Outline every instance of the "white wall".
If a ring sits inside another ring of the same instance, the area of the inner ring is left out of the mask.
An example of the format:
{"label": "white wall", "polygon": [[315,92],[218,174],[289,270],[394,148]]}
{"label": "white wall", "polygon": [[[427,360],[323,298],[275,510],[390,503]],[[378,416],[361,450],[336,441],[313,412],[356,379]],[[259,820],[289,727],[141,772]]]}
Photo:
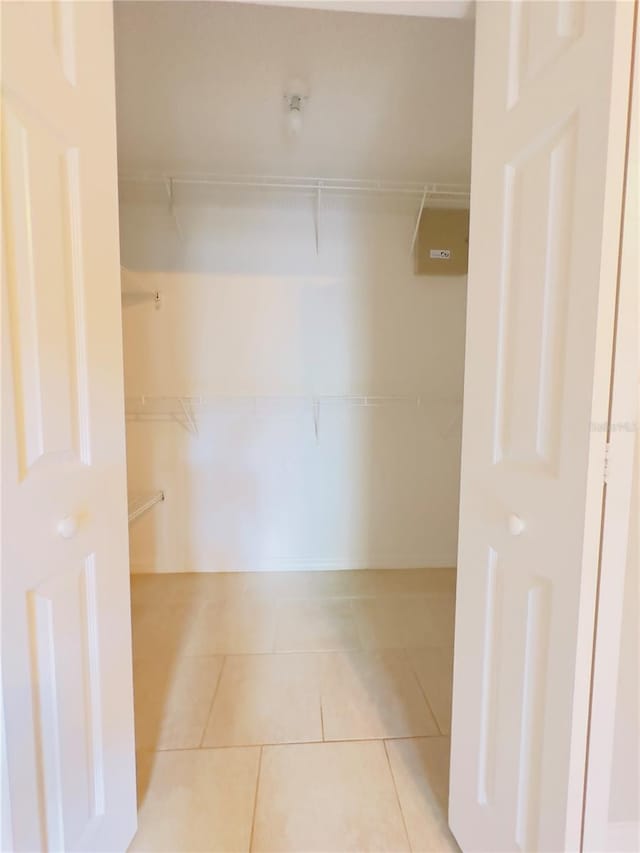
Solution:
{"label": "white wall", "polygon": [[[466,279],[415,278],[408,252],[416,207],[340,200],[324,203],[320,224],[320,252],[316,255],[311,199],[246,199],[244,204],[190,204],[177,210],[183,237],[181,241],[163,203],[124,201],[121,213],[123,265],[137,272],[125,275],[124,286],[162,291],[162,309],[147,304],[124,308],[126,395],[230,395],[244,399],[223,401],[198,415],[197,437],[176,423],[127,422],[130,489],[164,488],[167,499],[131,527],[131,550],[133,571],[199,571],[454,565],[456,549]],[[310,396],[363,394],[421,396],[420,408],[412,400],[367,410],[340,402],[320,404],[317,438]],[[253,395],[284,396],[295,400],[261,401],[256,412]]]}
{"label": "white wall", "polygon": [[[470,171],[474,25],[469,21],[359,14],[220,2],[116,2],[115,29],[119,170],[151,170],[283,175],[309,175],[468,183]],[[293,140],[286,134],[284,93],[292,79],[299,79],[308,92],[302,134]]]}

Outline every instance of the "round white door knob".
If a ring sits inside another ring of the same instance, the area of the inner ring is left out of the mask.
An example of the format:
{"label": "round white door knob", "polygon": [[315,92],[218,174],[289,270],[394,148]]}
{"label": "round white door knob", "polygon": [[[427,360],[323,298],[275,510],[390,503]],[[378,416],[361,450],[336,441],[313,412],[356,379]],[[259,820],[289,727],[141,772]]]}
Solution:
{"label": "round white door knob", "polygon": [[525,523],[522,518],[515,514],[510,514],[508,520],[508,525],[509,531],[511,535],[516,536],[520,535],[523,531],[525,527]]}
{"label": "round white door knob", "polygon": [[67,516],[59,521],[57,525],[57,533],[63,538],[68,539],[73,537],[77,531],[78,526],[77,519],[73,516]]}

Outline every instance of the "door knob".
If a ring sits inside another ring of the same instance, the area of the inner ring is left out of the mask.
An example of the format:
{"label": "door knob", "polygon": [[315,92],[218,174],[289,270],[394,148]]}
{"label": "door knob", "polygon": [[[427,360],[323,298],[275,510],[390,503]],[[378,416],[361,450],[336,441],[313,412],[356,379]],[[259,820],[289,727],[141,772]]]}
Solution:
{"label": "door knob", "polygon": [[76,517],[70,515],[60,520],[56,527],[58,533],[62,538],[69,539],[73,537],[77,531],[78,527],[78,522]]}
{"label": "door knob", "polygon": [[520,535],[523,531],[525,527],[525,521],[516,514],[510,514],[508,520],[508,525],[509,531],[511,535],[516,536]]}

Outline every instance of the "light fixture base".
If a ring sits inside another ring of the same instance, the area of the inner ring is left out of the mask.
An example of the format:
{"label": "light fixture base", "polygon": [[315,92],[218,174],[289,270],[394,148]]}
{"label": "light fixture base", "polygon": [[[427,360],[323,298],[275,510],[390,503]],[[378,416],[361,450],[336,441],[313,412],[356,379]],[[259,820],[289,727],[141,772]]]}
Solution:
{"label": "light fixture base", "polygon": [[302,126],[302,116],[308,96],[306,89],[298,80],[289,86],[285,92],[284,96],[286,115],[287,129],[291,135],[297,135],[301,132]]}

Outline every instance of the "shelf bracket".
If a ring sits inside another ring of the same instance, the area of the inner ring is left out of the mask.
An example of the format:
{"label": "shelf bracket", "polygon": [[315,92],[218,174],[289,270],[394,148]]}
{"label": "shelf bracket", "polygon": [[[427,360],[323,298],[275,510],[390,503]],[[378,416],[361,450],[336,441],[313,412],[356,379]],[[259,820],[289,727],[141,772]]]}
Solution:
{"label": "shelf bracket", "polygon": [[314,398],[312,402],[312,409],[314,429],[315,438],[317,443],[319,443],[319,436],[320,414],[320,399]]}
{"label": "shelf bracket", "polygon": [[198,428],[190,401],[182,397],[179,400],[184,418],[184,425],[187,430],[194,435],[198,435]]}
{"label": "shelf bracket", "polygon": [[320,222],[321,200],[321,187],[319,184],[316,189],[315,199],[314,220],[315,241],[316,253],[319,256],[319,238]]}
{"label": "shelf bracket", "polygon": [[409,258],[413,255],[418,234],[421,219],[428,192],[428,186],[425,186],[422,196],[412,236],[409,252]]}
{"label": "shelf bracket", "polygon": [[165,186],[168,198],[169,206],[169,212],[173,220],[178,236],[182,241],[182,232],[175,208],[174,187],[174,180],[171,176],[165,179]]}

